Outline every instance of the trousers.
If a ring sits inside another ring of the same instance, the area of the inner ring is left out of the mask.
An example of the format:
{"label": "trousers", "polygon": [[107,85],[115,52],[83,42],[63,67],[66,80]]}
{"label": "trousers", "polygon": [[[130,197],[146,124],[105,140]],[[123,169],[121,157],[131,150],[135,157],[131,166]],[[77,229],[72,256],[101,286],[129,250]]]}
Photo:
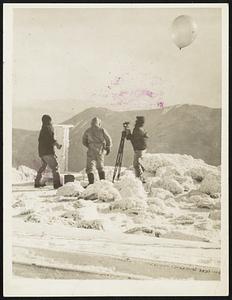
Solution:
{"label": "trousers", "polygon": [[58,169],[58,163],[56,158],[54,154],[53,156],[52,154],[50,155],[45,155],[41,157],[41,162],[42,164],[37,173],[37,175],[35,181],[37,183],[39,183],[42,177],[42,175],[48,165],[52,171],[53,177],[53,184],[55,185],[60,184],[60,175]]}
{"label": "trousers", "polygon": [[87,154],[86,171],[87,174],[92,173],[93,173],[94,166],[96,166],[96,168],[98,171],[99,172],[103,172],[104,170],[104,152],[102,151],[100,152],[93,149],[88,149]]}
{"label": "trousers", "polygon": [[136,150],[134,151],[134,155],[133,166],[135,171],[135,175],[136,177],[140,177],[143,173],[144,169],[140,162],[140,160],[143,156],[146,151],[147,150]]}

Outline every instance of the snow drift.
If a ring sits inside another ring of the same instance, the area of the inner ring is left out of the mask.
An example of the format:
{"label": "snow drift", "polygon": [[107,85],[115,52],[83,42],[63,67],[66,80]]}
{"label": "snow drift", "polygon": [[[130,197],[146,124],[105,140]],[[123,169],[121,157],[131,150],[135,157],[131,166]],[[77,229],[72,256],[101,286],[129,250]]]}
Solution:
{"label": "snow drift", "polygon": [[100,180],[102,181],[97,181],[93,184],[88,186],[85,190],[81,195],[84,198],[82,199],[91,200],[96,200],[96,199],[103,202],[110,202],[119,199],[121,199],[121,197],[118,191],[113,185],[114,184],[107,180]]}
{"label": "snow drift", "polygon": [[35,178],[37,172],[34,170],[25,166],[22,165],[17,168],[12,168],[12,183],[14,184],[30,182],[33,182]]}
{"label": "snow drift", "polygon": [[[37,222],[51,224],[59,224],[90,229],[125,232],[129,234],[142,234],[161,237],[208,241],[220,241],[221,193],[221,178],[220,167],[209,166],[203,161],[187,155],[171,154],[146,154],[141,162],[145,169],[144,175],[146,180],[144,185],[136,178],[130,169],[124,169],[121,178],[113,184],[111,180],[113,167],[106,167],[107,180],[99,180],[85,189],[81,185],[84,173],[80,172],[75,182],[66,184],[57,191],[41,189],[41,194],[14,192],[12,206],[15,217],[23,218],[25,222]],[[23,181],[33,177],[35,173],[23,168],[23,176],[16,179]]]}
{"label": "snow drift", "polygon": [[64,185],[57,190],[57,195],[60,196],[65,196],[76,197],[80,195],[84,190],[84,189],[78,180],[74,182],[69,182]]}

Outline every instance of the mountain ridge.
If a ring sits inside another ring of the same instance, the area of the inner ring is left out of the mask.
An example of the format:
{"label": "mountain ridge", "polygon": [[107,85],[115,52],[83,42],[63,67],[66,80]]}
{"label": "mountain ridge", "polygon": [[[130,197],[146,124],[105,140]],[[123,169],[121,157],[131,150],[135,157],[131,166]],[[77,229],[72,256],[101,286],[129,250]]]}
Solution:
{"label": "mountain ridge", "polygon": [[[144,128],[148,131],[150,138],[148,142],[148,152],[161,153],[176,153],[192,155],[195,158],[202,158],[207,164],[218,165],[221,163],[221,109],[189,104],[185,104],[166,107],[162,109],[122,111],[115,111],[102,107],[91,107],[75,115],[61,124],[71,124],[75,126],[70,130],[69,171],[77,171],[83,169],[85,166],[86,150],[82,144],[81,140],[83,132],[88,128],[93,117],[98,116],[102,121],[102,126],[105,127],[112,137],[113,141],[112,151],[109,156],[104,157],[106,165],[114,165],[124,121],[129,121],[131,130],[137,115],[144,115],[146,120]],[[30,131],[17,129],[13,129],[13,166],[24,164],[30,167],[37,168],[39,164],[37,150],[37,145],[38,131]],[[132,165],[133,155],[133,150],[130,143],[126,141],[125,146],[123,164],[127,166]],[[25,147],[25,145],[30,145],[30,147]]]}

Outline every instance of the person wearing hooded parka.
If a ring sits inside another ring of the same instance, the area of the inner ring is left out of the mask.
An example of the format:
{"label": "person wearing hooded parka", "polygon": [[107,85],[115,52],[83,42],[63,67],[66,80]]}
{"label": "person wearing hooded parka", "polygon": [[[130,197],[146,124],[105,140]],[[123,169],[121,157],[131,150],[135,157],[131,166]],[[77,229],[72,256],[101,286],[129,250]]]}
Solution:
{"label": "person wearing hooded parka", "polygon": [[98,117],[94,117],[91,122],[91,126],[84,133],[82,138],[82,142],[85,147],[87,147],[87,154],[86,171],[88,178],[89,184],[94,184],[94,176],[93,169],[95,164],[99,175],[100,180],[105,179],[104,162],[104,156],[109,154],[112,146],[112,140],[109,134],[106,129],[101,126],[101,121]]}

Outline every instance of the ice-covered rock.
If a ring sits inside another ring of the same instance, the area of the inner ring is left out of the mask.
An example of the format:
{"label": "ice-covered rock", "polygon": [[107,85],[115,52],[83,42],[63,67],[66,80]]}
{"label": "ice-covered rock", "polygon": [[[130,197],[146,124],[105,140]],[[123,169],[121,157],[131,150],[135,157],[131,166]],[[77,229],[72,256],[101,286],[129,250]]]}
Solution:
{"label": "ice-covered rock", "polygon": [[144,189],[142,182],[137,178],[133,175],[127,175],[129,174],[122,176],[119,181],[115,182],[114,186],[119,191],[122,198],[135,198],[146,199],[147,197],[147,195]]}
{"label": "ice-covered rock", "polygon": [[24,222],[40,223],[41,221],[41,215],[37,213],[33,213],[29,214],[25,217]]}
{"label": "ice-covered rock", "polygon": [[74,182],[69,182],[65,184],[61,187],[57,189],[57,196],[63,196],[78,197],[84,190],[84,189],[78,180]]}
{"label": "ice-covered rock", "polygon": [[[160,177],[151,177],[151,176],[150,172],[149,175],[150,177],[145,177],[146,179],[146,183],[144,185],[144,189],[148,194],[151,193],[151,189],[153,188],[157,188],[157,182],[161,181],[160,180]],[[147,174],[146,176],[148,176]]]}
{"label": "ice-covered rock", "polygon": [[194,224],[194,218],[192,216],[188,215],[181,215],[177,217],[172,220],[172,221],[174,224],[189,225]]}
{"label": "ice-covered rock", "polygon": [[100,180],[102,181],[97,181],[93,184],[90,185],[82,192],[81,197],[82,197],[87,200],[99,200],[103,202],[108,202],[117,200],[122,198],[121,197],[119,191],[115,188],[112,182],[105,180]]}
{"label": "ice-covered rock", "polygon": [[142,211],[146,210],[147,206],[147,203],[145,199],[143,198],[138,197],[134,196],[135,197],[131,196],[132,197],[127,197],[120,200],[117,200],[111,203],[110,208],[112,210],[120,210],[124,211],[129,210]]}
{"label": "ice-covered rock", "polygon": [[18,168],[18,171],[24,174],[25,177],[29,178],[33,178],[36,174],[37,172],[34,170],[26,166],[22,165],[21,164]]}
{"label": "ice-covered rock", "polygon": [[145,170],[152,173],[160,172],[162,171],[157,169],[163,167],[168,167],[169,171],[171,172],[178,173],[181,175],[186,171],[191,168],[193,168],[199,165],[206,165],[203,160],[198,159],[194,159],[193,157],[189,155],[173,154],[166,154],[162,153],[152,154],[149,153],[145,154],[141,161],[142,165],[144,166]]}
{"label": "ice-covered rock", "polygon": [[192,178],[198,182],[201,182],[207,175],[212,174],[217,174],[219,173],[219,169],[217,167],[208,165],[204,162],[200,164],[199,163],[194,166],[195,167],[190,167],[185,173],[185,175],[191,176]]}
{"label": "ice-covered rock", "polygon": [[221,192],[221,178],[220,173],[216,174],[211,173],[206,175],[202,182],[199,190],[204,193],[211,194],[209,195],[219,193]]}
{"label": "ice-covered rock", "polygon": [[79,216],[79,212],[74,210],[70,210],[66,211],[67,212],[61,214],[60,217],[64,219],[71,219],[75,221],[78,220]]}
{"label": "ice-covered rock", "polygon": [[12,204],[12,208],[21,208],[26,206],[23,200],[21,199],[16,201]]}
{"label": "ice-covered rock", "polygon": [[192,177],[192,178],[198,182],[201,182],[207,173],[207,168],[205,167],[194,167],[192,168],[188,170],[187,170],[185,174]]}
{"label": "ice-covered rock", "polygon": [[89,229],[102,230],[103,228],[103,224],[101,220],[80,220],[75,223],[75,226],[79,228]]}
{"label": "ice-covered rock", "polygon": [[175,176],[174,179],[179,183],[180,183],[184,190],[185,191],[189,191],[195,188],[195,186],[193,180],[190,176]]}
{"label": "ice-covered rock", "polygon": [[199,159],[194,159],[191,155],[171,154],[163,154],[165,153],[152,154],[146,153],[141,161],[146,171],[159,177],[163,177],[167,176],[171,177],[176,176],[189,176],[193,179],[200,182],[205,178],[208,173],[216,174],[220,172],[220,168],[208,165],[203,160]]}
{"label": "ice-covered rock", "polygon": [[22,165],[17,168],[19,169],[13,168],[12,169],[12,183],[15,184],[29,182],[33,182],[35,178],[37,172],[34,170],[25,166]]}
{"label": "ice-covered rock", "polygon": [[186,198],[186,202],[192,203],[196,205],[196,207],[203,208],[211,208],[212,206],[212,199],[209,199],[211,198],[207,196],[209,195],[203,194],[197,194],[195,195],[191,195],[190,197]]}
{"label": "ice-covered rock", "polygon": [[149,205],[154,204],[156,206],[162,208],[160,209],[165,209],[165,203],[163,199],[156,197],[149,197],[148,199],[148,203]]}
{"label": "ice-covered rock", "polygon": [[176,201],[172,198],[169,198],[165,200],[165,205],[168,207],[174,207],[172,208],[178,207],[178,205]]}
{"label": "ice-covered rock", "polygon": [[119,192],[121,196],[121,201],[120,199],[112,203],[111,208],[111,209],[128,210],[132,209],[137,210],[145,210],[147,207],[147,195],[144,189],[142,182],[131,173],[127,173],[127,174],[121,177],[119,181],[115,182],[114,186],[116,187]]}
{"label": "ice-covered rock", "polygon": [[155,229],[143,226],[139,226],[141,227],[134,227],[127,230],[124,232],[130,234],[142,232],[144,233],[151,234],[155,231],[153,230]]}
{"label": "ice-covered rock", "polygon": [[221,218],[221,210],[214,210],[209,213],[209,218],[213,220],[220,220]]}
{"label": "ice-covered rock", "polygon": [[195,184],[192,177],[191,168],[196,169],[196,166],[203,166],[207,169],[207,165],[201,160],[197,160],[192,157],[187,155],[171,154],[146,154],[142,160],[142,164],[143,164],[146,170],[146,180],[147,182],[145,186],[146,191],[150,192],[151,187],[161,187],[168,190],[174,194],[180,194],[195,188]]}
{"label": "ice-covered rock", "polygon": [[155,175],[159,177],[172,177],[179,176],[179,177],[183,176],[183,170],[181,168],[172,166],[165,166],[157,168],[156,173]]}
{"label": "ice-covered rock", "polygon": [[173,194],[180,194],[184,192],[184,189],[175,179],[167,177],[165,177],[157,181],[155,185],[158,187],[163,188],[163,189],[168,191],[172,193]]}
{"label": "ice-covered rock", "polygon": [[151,188],[151,190],[149,194],[149,197],[154,197],[165,200],[166,199],[174,197],[172,196],[174,195],[170,192],[162,188]]}
{"label": "ice-covered rock", "polygon": [[153,173],[156,173],[157,169],[161,167],[170,166],[174,165],[173,164],[170,159],[171,158],[166,155],[160,154],[152,154],[146,153],[141,160],[141,162],[146,171]]}

